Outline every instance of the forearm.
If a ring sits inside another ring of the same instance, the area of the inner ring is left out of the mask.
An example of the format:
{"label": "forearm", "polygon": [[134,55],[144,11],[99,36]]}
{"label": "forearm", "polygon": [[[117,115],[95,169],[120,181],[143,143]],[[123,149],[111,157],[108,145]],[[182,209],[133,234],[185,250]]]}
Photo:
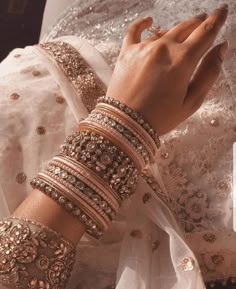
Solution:
{"label": "forearm", "polygon": [[[130,113],[124,113],[125,105],[118,108],[120,104],[107,98],[103,98],[88,118],[79,123],[78,131],[67,137],[61,148],[59,155],[55,156],[31,183],[34,190],[16,210],[11,218],[3,220],[1,238],[5,239],[9,248],[14,247],[11,258],[7,255],[1,261],[9,265],[14,261],[14,266],[9,269],[4,267],[0,272],[0,278],[13,278],[14,270],[19,274],[19,266],[26,263],[24,270],[32,272],[22,281],[14,281],[10,288],[14,288],[20,282],[23,287],[39,278],[49,286],[56,284],[64,287],[72,267],[75,256],[75,247],[85,232],[98,239],[102,236],[103,232],[109,227],[124,199],[129,198],[135,191],[139,175],[153,160],[159,141],[158,137],[144,120],[140,124],[132,118],[133,110],[126,110]],[[51,280],[48,276],[51,267],[44,269],[37,265],[39,259],[46,258],[47,266],[52,266],[62,249],[64,261],[61,265],[61,271],[67,274],[66,279]],[[17,235],[11,238],[13,228],[17,231]],[[29,252],[24,247],[26,241],[30,247]],[[42,245],[40,237],[44,230],[44,237]],[[18,257],[19,252],[26,251],[25,255]],[[51,242],[58,245],[50,246]],[[0,243],[3,249],[5,245]],[[150,135],[147,130],[151,131]]]}
{"label": "forearm", "polygon": [[47,226],[59,233],[70,241],[76,246],[83,235],[85,231],[85,226],[66,211],[53,200],[39,190],[35,189],[31,193],[22,203],[16,210],[12,215],[18,217],[23,217],[34,220]]}

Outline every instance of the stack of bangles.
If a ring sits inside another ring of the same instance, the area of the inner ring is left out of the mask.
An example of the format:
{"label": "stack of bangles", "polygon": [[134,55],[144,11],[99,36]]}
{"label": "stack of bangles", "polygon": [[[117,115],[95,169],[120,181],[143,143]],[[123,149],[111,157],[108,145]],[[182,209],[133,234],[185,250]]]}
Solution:
{"label": "stack of bangles", "polygon": [[95,108],[88,117],[79,123],[77,131],[71,135],[67,137],[60,150],[60,154],[52,158],[46,169],[38,173],[37,177],[31,181],[31,186],[43,192],[54,200],[71,214],[80,220],[86,227],[86,232],[99,240],[105,230],[106,231],[118,212],[123,200],[129,198],[135,191],[139,177],[143,171],[153,162],[157,150],[160,146],[160,141],[157,134],[151,127],[140,115],[119,101],[109,97],[100,97]]}

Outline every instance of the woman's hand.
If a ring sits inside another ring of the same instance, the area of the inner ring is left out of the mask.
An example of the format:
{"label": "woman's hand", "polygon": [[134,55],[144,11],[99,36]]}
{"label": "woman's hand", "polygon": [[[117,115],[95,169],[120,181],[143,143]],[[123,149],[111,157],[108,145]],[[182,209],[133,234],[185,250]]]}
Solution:
{"label": "woman's hand", "polygon": [[110,83],[108,87],[107,96],[118,99],[143,115],[148,122],[153,126],[159,135],[163,135],[173,129],[181,122],[193,114],[201,105],[205,97],[218,77],[223,59],[225,53],[228,47],[228,41],[216,46],[206,54],[193,77],[193,74],[200,60],[212,45],[219,31],[223,25],[227,17],[228,9],[227,5],[222,5],[217,9],[208,18],[206,14],[200,15],[185,21],[177,25],[169,31],[165,31],[161,37],[153,36],[141,42],[141,33],[152,25],[152,18],[148,18],[140,19],[130,25],[127,33],[124,39],[121,51]]}

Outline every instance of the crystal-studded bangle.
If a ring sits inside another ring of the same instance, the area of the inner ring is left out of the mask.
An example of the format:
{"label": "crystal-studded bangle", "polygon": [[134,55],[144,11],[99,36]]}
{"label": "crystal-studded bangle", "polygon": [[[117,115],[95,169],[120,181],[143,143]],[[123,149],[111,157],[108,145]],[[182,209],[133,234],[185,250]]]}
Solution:
{"label": "crystal-studded bangle", "polygon": [[60,205],[63,208],[85,225],[86,229],[86,232],[97,239],[101,238],[103,230],[97,225],[97,222],[94,217],[91,213],[88,215],[88,210],[85,211],[82,205],[76,206],[71,199],[66,198],[64,192],[62,193],[60,189],[50,183],[47,178],[36,177],[38,178],[34,178],[31,182],[31,186],[35,189],[39,190],[47,195]]}
{"label": "crystal-studded bangle", "polygon": [[[87,168],[82,164],[75,163],[73,159],[62,155],[54,157],[50,162],[48,169],[50,171],[65,178],[72,184],[89,197],[93,199],[99,206],[109,214],[113,215],[111,212],[112,210],[117,211],[121,205],[120,201],[111,189],[106,182],[102,181],[94,172]],[[111,211],[106,209],[111,208]]]}
{"label": "crystal-studded bangle", "polygon": [[113,128],[108,125],[97,120],[98,119],[87,118],[79,123],[78,128],[81,131],[88,131],[97,133],[101,135],[111,142],[118,148],[127,153],[132,160],[134,164],[138,169],[141,172],[143,168],[147,167],[146,166],[146,163],[141,154],[133,145],[131,145],[129,141]]}
{"label": "crystal-studded bangle", "polygon": [[139,137],[139,135],[131,128],[123,122],[123,121],[112,114],[96,109],[89,115],[88,119],[91,119],[96,121],[104,125],[104,126],[108,126],[113,130],[115,130],[119,135],[120,133],[121,138],[124,138],[129,142],[133,149],[135,149],[140,155],[143,159],[146,165],[147,165],[151,162],[153,162],[153,155],[151,150],[149,146],[148,147],[146,141]]}
{"label": "crystal-studded bangle", "polygon": [[128,115],[138,123],[140,124],[140,126],[144,128],[152,138],[154,141],[158,149],[160,146],[160,140],[157,133],[155,131],[144,119],[141,115],[133,110],[125,104],[118,100],[107,96],[102,96],[97,99],[97,103],[106,103],[112,105],[117,108],[124,112]]}
{"label": "crystal-studded bangle", "polygon": [[128,198],[129,196],[133,194],[137,184],[139,173],[133,162],[127,154],[116,147],[113,143],[97,133],[89,131],[78,131],[66,138],[65,143],[61,147],[61,153],[72,158],[77,162],[84,164],[106,182],[107,182],[114,192],[122,199]]}
{"label": "crystal-studded bangle", "polygon": [[117,122],[123,123],[123,126],[127,127],[128,129],[129,130],[133,132],[141,141],[142,142],[144,147],[146,147],[149,152],[150,150],[150,155],[149,157],[151,158],[156,155],[157,151],[157,147],[153,139],[146,130],[141,127],[140,129],[140,124],[124,112],[116,107],[106,103],[98,103],[93,111],[100,111],[104,113],[108,113],[113,115],[117,120]]}
{"label": "crystal-studded bangle", "polygon": [[0,284],[9,288],[65,288],[74,264],[76,250],[74,245],[59,234],[53,230],[41,224],[24,218],[9,217],[0,221]]}

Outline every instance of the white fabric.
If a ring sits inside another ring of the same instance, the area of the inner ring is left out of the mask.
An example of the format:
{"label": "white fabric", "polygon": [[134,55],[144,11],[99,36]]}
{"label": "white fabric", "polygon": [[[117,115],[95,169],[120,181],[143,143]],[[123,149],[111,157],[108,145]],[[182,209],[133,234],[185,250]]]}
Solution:
{"label": "white fabric", "polygon": [[[232,144],[235,139],[235,85],[233,71],[235,42],[231,26],[226,26],[226,34],[232,38],[230,52],[223,68],[223,72],[216,85],[200,110],[170,133],[162,138],[165,142],[157,158],[160,174],[156,164],[153,168],[156,178],[162,179],[163,189],[169,192],[174,202],[181,228],[169,210],[153,193],[144,181],[140,181],[138,189],[133,199],[124,206],[113,226],[100,243],[85,237],[79,245],[78,261],[67,289],[86,288],[104,289],[113,283],[117,272],[117,289],[160,289],[205,288],[198,264],[200,262],[205,281],[228,278],[236,272],[235,251],[235,235],[232,231],[232,213],[231,209],[232,177],[231,167],[232,153]],[[0,117],[1,122],[0,133],[5,137],[0,146],[0,162],[9,166],[1,166],[0,181],[7,206],[3,210],[11,212],[25,197],[30,190],[28,183],[20,185],[9,180],[9,176],[15,177],[18,172],[25,171],[28,180],[34,177],[39,167],[54,155],[58,146],[68,134],[72,132],[78,119],[86,116],[86,111],[81,101],[75,94],[63,74],[55,67],[54,63],[33,48],[18,51],[23,56],[15,59],[12,54],[0,66],[1,95],[0,104],[2,113]],[[152,15],[158,16],[158,22],[163,26],[169,18],[168,26],[178,19],[189,16],[196,7],[196,2],[173,1],[166,3],[160,0],[153,6],[150,1],[135,5],[135,1],[106,2],[90,1],[78,4],[77,15],[65,17],[59,23],[65,31],[69,27],[67,31],[94,37],[94,42],[110,64],[114,65],[120,44],[119,37],[125,22],[120,9],[130,8],[126,15],[129,21],[150,11]],[[183,258],[191,256],[195,261],[194,270],[184,272],[180,264]],[[209,243],[203,239],[204,234],[209,232],[215,235],[217,242]],[[214,255],[224,256],[225,262],[217,266],[211,262]],[[56,95],[62,95],[66,98],[68,106],[55,103]],[[42,124],[47,130],[46,135],[36,135],[35,128]],[[213,1],[202,1],[199,5],[203,8],[212,8]],[[21,95],[17,101],[9,100],[9,96],[14,91]],[[143,195],[148,192],[152,197],[149,202],[143,204]],[[161,243],[158,249],[152,252],[152,245],[157,240]],[[33,77],[31,72],[36,69],[41,72],[40,77]],[[209,125],[212,119],[218,119],[219,126]],[[60,34],[60,29],[55,28],[49,38],[54,37],[56,33]],[[103,22],[100,20],[105,12],[110,18]],[[229,22],[232,26],[235,20],[232,11]],[[109,71],[103,81],[106,85],[109,80]],[[101,72],[107,66],[101,60]],[[182,13],[175,14],[176,5]],[[184,238],[184,229],[187,234],[188,241]],[[76,45],[72,38],[66,40]],[[167,158],[162,157],[165,152],[169,154]],[[96,65],[95,71],[100,70],[100,66]],[[96,59],[90,55],[87,60]],[[231,5],[233,12],[234,3],[229,1]],[[139,15],[131,16],[136,11]],[[88,22],[88,27],[82,26]],[[80,28],[84,28],[82,34]]]}
{"label": "white fabric", "polygon": [[[217,42],[228,39],[230,43],[230,48],[224,63],[221,75],[200,109],[190,118],[170,133],[162,137],[163,143],[158,159],[159,169],[164,182],[174,202],[178,218],[187,234],[188,243],[198,258],[205,281],[221,280],[223,285],[228,277],[235,277],[236,263],[235,232],[233,232],[232,217],[232,146],[236,139],[235,62],[236,49],[235,44],[235,24],[236,2],[232,0],[225,1],[229,6],[229,15],[225,25],[217,38]],[[128,24],[138,17],[152,16],[156,25],[165,28],[169,28],[180,21],[203,12],[211,13],[214,8],[221,4],[221,0],[205,0],[201,1],[193,0],[161,0],[157,1],[153,0],[140,1],[136,0],[129,1],[123,0],[116,1],[108,0],[89,0],[84,2],[78,1],[68,9],[61,18],[56,21],[50,32],[43,38],[48,40],[60,35],[73,34],[89,39],[104,56],[112,67],[114,67],[122,39]]]}
{"label": "white fabric", "polygon": [[[30,191],[29,181],[34,177],[39,169],[58,151],[57,149],[67,135],[74,130],[77,121],[80,117],[84,117],[86,113],[81,99],[77,98],[68,81],[51,60],[33,46],[13,51],[0,65],[1,96],[0,100],[1,112],[0,118],[2,140],[0,150],[1,164],[8,164],[0,167],[0,179],[3,190],[3,198],[0,205],[2,215],[12,212],[26,196]],[[85,236],[79,246],[78,266],[76,266],[68,288],[75,288],[80,284],[85,288],[104,288],[114,281],[114,275],[118,269],[117,288],[126,288],[130,282],[137,288],[178,288],[172,285],[178,279],[185,288],[201,288],[202,282],[196,261],[196,270],[185,275],[180,265],[181,260],[186,256],[195,257],[184,240],[184,236],[175,219],[167,207],[152,193],[152,201],[143,208],[142,198],[144,192],[151,191],[146,183],[141,180],[137,192],[132,201],[128,202],[111,229],[115,234],[107,233],[101,244]],[[65,40],[74,45],[86,59],[85,54],[90,55],[90,65],[96,67],[96,73],[105,85],[109,80],[109,69],[102,58],[94,58],[96,51],[91,55],[91,49],[81,49],[88,44],[66,36]],[[155,262],[160,262],[152,252],[152,236],[163,235],[165,231],[166,247],[163,243],[161,265],[156,266]],[[28,179],[22,184],[16,183],[15,178],[19,172],[24,172]],[[137,240],[129,235],[132,228],[142,231],[142,238]],[[68,106],[56,103],[56,97],[62,95],[67,101]],[[46,130],[45,134],[39,136],[36,132],[37,126],[43,126]],[[11,99],[11,93],[17,93],[20,97],[16,100]],[[158,171],[155,164],[153,170]],[[125,220],[128,224],[125,230]],[[18,53],[21,57],[15,57]],[[135,207],[131,205],[134,201]],[[136,211],[140,212],[138,217]]]}

